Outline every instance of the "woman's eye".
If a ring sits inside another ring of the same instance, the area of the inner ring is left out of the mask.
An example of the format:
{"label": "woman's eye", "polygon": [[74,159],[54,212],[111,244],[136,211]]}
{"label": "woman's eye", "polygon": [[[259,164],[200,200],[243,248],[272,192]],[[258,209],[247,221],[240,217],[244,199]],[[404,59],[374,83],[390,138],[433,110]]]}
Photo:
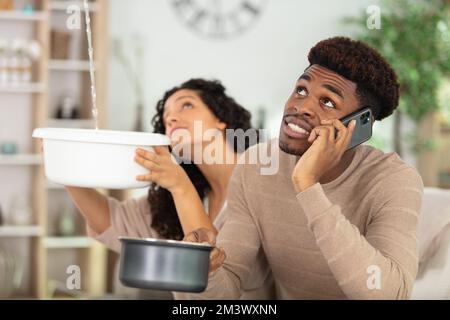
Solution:
{"label": "woman's eye", "polygon": [[296,92],[298,95],[302,96],[306,96],[307,94],[307,92],[305,88],[303,87],[297,87]]}
{"label": "woman's eye", "polygon": [[335,108],[335,106],[334,102],[329,99],[322,99],[322,104],[329,108]]}
{"label": "woman's eye", "polygon": [[192,104],[188,103],[184,103],[186,104],[183,104],[183,109],[192,109],[193,108]]}

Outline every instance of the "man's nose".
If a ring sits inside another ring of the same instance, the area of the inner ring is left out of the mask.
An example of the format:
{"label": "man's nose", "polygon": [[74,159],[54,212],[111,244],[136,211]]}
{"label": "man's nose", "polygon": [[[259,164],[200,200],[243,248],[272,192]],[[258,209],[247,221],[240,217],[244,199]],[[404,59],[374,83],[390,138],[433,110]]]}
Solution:
{"label": "man's nose", "polygon": [[299,103],[294,106],[294,111],[299,115],[301,115],[308,118],[313,118],[315,115],[315,106],[313,102],[314,101],[308,100],[310,101],[302,101],[302,103]]}

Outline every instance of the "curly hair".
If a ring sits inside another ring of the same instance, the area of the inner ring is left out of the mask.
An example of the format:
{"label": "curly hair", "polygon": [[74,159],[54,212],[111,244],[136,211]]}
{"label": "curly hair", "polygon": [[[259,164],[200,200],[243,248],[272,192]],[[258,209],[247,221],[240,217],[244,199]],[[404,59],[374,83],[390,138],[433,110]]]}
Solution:
{"label": "curly hair", "polygon": [[310,65],[317,64],[339,74],[357,85],[356,92],[361,106],[371,108],[375,120],[381,120],[391,115],[398,105],[399,101],[399,86],[396,73],[387,61],[374,49],[363,42],[354,40],[344,37],[334,37],[319,42],[309,51],[308,58]]}
{"label": "curly hair", "polygon": [[[225,87],[217,80],[191,79],[167,91],[164,95],[162,99],[157,102],[156,109],[156,113],[151,122],[154,129],[153,133],[159,133],[164,134],[166,129],[163,120],[164,106],[169,97],[179,90],[186,89],[196,91],[200,98],[216,117],[222,122],[226,123],[226,129],[241,129],[246,130],[252,128],[251,123],[251,113],[240,105],[231,97],[227,95]],[[152,214],[152,222],[151,227],[157,231],[161,238],[180,240],[183,238],[183,232],[171,193],[167,190],[153,183],[152,183],[149,189],[147,198],[151,208]],[[205,198],[210,190],[210,185],[197,166],[186,159],[188,161],[179,163],[187,174],[202,200]],[[246,140],[243,146],[232,143],[235,152],[241,152],[246,150],[250,146],[250,142]]]}

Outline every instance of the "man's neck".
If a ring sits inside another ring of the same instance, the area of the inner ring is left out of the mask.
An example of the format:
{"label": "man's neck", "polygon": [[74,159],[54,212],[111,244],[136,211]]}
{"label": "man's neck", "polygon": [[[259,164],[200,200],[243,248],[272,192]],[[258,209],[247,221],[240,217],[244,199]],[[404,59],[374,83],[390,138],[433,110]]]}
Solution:
{"label": "man's neck", "polygon": [[353,149],[346,151],[342,157],[340,162],[336,166],[332,168],[328,171],[321,177],[319,182],[322,184],[328,183],[334,180],[340,176],[347,168],[350,165],[354,158],[356,148],[353,148]]}

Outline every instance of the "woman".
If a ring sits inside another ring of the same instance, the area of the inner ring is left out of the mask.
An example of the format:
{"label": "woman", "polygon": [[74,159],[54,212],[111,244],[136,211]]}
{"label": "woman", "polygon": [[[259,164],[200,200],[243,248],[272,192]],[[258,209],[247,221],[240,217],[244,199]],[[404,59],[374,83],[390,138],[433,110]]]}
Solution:
{"label": "woman", "polygon": [[[157,105],[157,112],[152,121],[154,132],[168,135],[171,139],[173,148],[182,150],[183,162],[179,164],[173,160],[173,156],[167,147],[156,147],[154,153],[140,149],[136,150],[135,161],[150,170],[148,174],[136,177],[139,181],[152,181],[147,197],[132,199],[120,202],[113,198],[104,196],[95,190],[68,186],[66,188],[78,208],[86,220],[88,227],[88,234],[102,242],[115,251],[120,251],[118,236],[147,237],[181,240],[185,234],[200,228],[215,229],[220,227],[223,222],[226,196],[228,183],[240,152],[249,147],[247,138],[242,145],[235,145],[234,141],[228,141],[225,134],[225,129],[241,129],[246,130],[251,128],[250,113],[225,93],[225,88],[218,82],[199,79],[192,79],[179,86],[167,91]],[[223,143],[216,143],[214,153],[217,159],[232,159],[231,163],[221,164],[211,163],[210,159],[194,159],[195,155],[188,156],[184,152],[187,146],[203,150],[212,142],[204,138],[208,131],[219,132],[218,138]],[[261,285],[254,284],[255,289]]]}

